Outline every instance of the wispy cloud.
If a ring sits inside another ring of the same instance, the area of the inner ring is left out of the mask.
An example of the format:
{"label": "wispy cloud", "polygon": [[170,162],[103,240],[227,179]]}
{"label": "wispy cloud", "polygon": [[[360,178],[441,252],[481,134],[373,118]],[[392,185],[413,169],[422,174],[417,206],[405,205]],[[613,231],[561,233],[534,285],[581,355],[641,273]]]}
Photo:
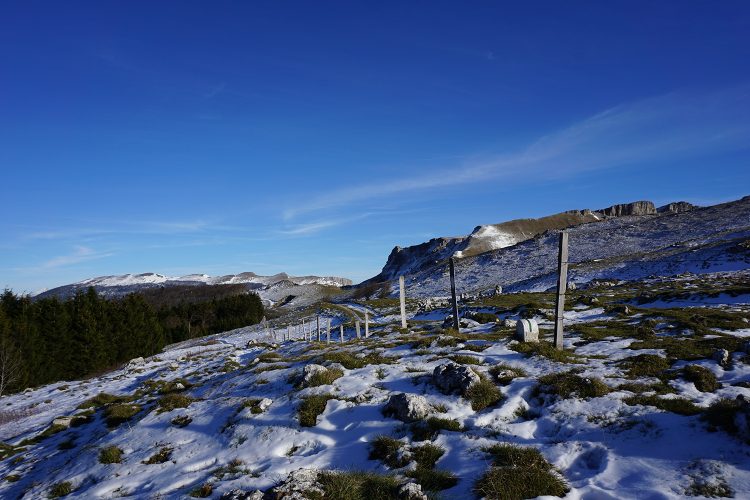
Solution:
{"label": "wispy cloud", "polygon": [[98,252],[86,246],[75,246],[73,252],[68,254],[55,257],[43,262],[40,267],[46,269],[51,269],[58,268],[107,257],[113,255],[113,253],[108,253]]}
{"label": "wispy cloud", "polygon": [[302,214],[336,207],[347,206],[364,201],[393,195],[482,182],[502,180],[512,183],[524,179],[557,179],[596,170],[670,160],[747,148],[750,140],[750,86],[745,85],[712,92],[676,92],[615,107],[533,141],[520,151],[465,161],[461,164],[438,168],[416,175],[343,188],[302,204],[288,207],[283,213],[284,220],[291,220]]}
{"label": "wispy cloud", "polygon": [[280,230],[279,234],[286,236],[306,236],[318,233],[323,230],[364,219],[372,215],[370,212],[350,217],[324,220],[301,224],[293,225],[285,229]]}

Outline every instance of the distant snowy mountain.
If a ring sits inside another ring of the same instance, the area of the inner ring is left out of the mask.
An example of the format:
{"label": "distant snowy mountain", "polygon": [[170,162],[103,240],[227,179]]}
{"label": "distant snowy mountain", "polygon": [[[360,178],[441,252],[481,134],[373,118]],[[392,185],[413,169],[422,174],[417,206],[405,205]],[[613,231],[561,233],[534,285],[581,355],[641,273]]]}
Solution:
{"label": "distant snowy mountain", "polygon": [[177,277],[171,277],[154,273],[130,274],[95,277],[75,283],[54,288],[43,292],[36,296],[40,298],[52,296],[63,298],[72,296],[78,291],[92,287],[101,294],[110,297],[122,296],[139,290],[163,286],[188,285],[201,285],[244,284],[249,288],[260,292],[265,289],[269,289],[278,283],[287,283],[292,286],[304,286],[309,285],[332,286],[340,287],[352,284],[351,280],[339,277],[302,276],[296,277],[281,273],[271,276],[261,276],[251,272],[244,272],[238,274],[213,277],[205,274],[193,274]]}

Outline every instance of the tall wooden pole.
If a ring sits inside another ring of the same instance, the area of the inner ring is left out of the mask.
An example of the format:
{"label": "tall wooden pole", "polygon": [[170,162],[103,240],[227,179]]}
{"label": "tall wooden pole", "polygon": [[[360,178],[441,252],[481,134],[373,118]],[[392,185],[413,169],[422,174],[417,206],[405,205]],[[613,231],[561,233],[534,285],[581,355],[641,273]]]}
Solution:
{"label": "tall wooden pole", "polygon": [[400,307],[402,328],[407,328],[406,316],[405,305],[405,285],[404,276],[399,276],[400,298]]}
{"label": "tall wooden pole", "polygon": [[555,318],[554,339],[555,346],[558,350],[563,348],[563,319],[567,285],[568,255],[568,232],[563,230],[560,234],[559,244],[558,267],[558,277],[556,297],[556,307]]}
{"label": "tall wooden pole", "polygon": [[458,307],[456,294],[455,279],[455,268],[454,259],[452,256],[449,260],[449,270],[450,274],[451,294],[452,300],[453,318],[454,328],[459,332],[459,326]]}
{"label": "tall wooden pole", "polygon": [[317,341],[320,342],[321,340],[321,331],[320,318],[319,314],[316,318],[317,326]]}
{"label": "tall wooden pole", "polygon": [[344,326],[342,323],[340,326],[340,342],[343,343],[344,341]]}
{"label": "tall wooden pole", "polygon": [[369,315],[367,310],[365,310],[365,338],[369,338]]}
{"label": "tall wooden pole", "polygon": [[325,331],[326,329],[326,342],[329,343],[331,342],[331,322],[330,318],[328,318],[326,324]]}

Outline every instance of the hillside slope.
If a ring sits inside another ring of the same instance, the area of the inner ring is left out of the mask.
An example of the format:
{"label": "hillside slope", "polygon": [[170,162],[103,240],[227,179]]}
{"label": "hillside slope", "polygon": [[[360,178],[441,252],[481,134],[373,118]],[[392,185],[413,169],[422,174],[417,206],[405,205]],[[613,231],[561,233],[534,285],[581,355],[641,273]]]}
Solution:
{"label": "hillside slope", "polygon": [[[570,281],[581,284],[596,278],[636,279],[653,274],[662,275],[750,268],[750,253],[746,241],[750,236],[750,196],[739,200],[714,206],[657,214],[608,217],[594,223],[576,225],[569,228],[569,259],[572,264],[569,273]],[[462,292],[474,292],[501,286],[506,290],[542,290],[554,285],[559,230],[551,230],[511,246],[459,259],[457,263],[457,285]],[[447,244],[445,251],[429,262],[425,262],[406,275],[408,294],[413,297],[446,296],[449,289],[446,259],[450,256]],[[414,266],[402,265],[399,269],[413,269]]]}

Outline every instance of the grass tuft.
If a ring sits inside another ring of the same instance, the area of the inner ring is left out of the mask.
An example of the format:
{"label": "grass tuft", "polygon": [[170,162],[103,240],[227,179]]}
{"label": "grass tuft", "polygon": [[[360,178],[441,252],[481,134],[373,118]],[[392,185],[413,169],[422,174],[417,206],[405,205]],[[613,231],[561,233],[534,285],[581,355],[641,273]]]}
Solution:
{"label": "grass tuft", "polygon": [[325,360],[335,363],[339,363],[347,369],[355,369],[362,368],[368,365],[375,364],[393,364],[397,360],[394,358],[384,357],[377,353],[369,353],[363,357],[358,357],[351,353],[346,351],[338,351],[323,355]]}
{"label": "grass tuft", "polygon": [[58,498],[63,497],[69,495],[73,491],[71,482],[66,481],[61,482],[57,482],[51,486],[48,496],[50,498]]}
{"label": "grass tuft", "polygon": [[375,438],[371,443],[368,459],[373,460],[379,460],[389,467],[394,469],[401,468],[407,465],[409,461],[400,454],[401,449],[404,447],[404,443],[389,436],[381,435]]}
{"label": "grass tuft", "polygon": [[118,447],[113,445],[104,448],[100,450],[99,457],[99,463],[108,464],[121,463],[123,451]]}
{"label": "grass tuft", "polygon": [[713,392],[721,388],[721,385],[712,371],[702,366],[696,365],[686,365],[682,371],[683,376],[688,382],[693,382],[698,390],[702,392]]}
{"label": "grass tuft", "polygon": [[170,393],[164,395],[158,400],[159,412],[170,411],[179,408],[186,408],[196,400],[183,394]]}
{"label": "grass tuft", "polygon": [[546,341],[541,340],[538,342],[520,342],[509,345],[508,348],[514,350],[527,356],[541,356],[551,360],[563,363],[583,363],[581,357],[569,351],[558,349],[551,343]]}
{"label": "grass tuft", "polygon": [[671,364],[667,359],[661,356],[652,354],[640,354],[624,359],[618,363],[625,369],[627,378],[652,377],[658,377],[660,378],[665,376],[664,372],[670,368]]}
{"label": "grass tuft", "polygon": [[170,447],[163,447],[148,459],[142,462],[145,464],[151,465],[155,464],[159,464],[167,462],[171,457],[173,449]]}
{"label": "grass tuft", "polygon": [[492,500],[518,500],[543,496],[555,496],[562,497],[569,491],[569,487],[552,466],[537,449],[528,447],[520,447],[508,444],[498,444],[482,450],[492,456],[493,463],[475,484],[474,491],[479,495]]}
{"label": "grass tuft", "polygon": [[[741,430],[738,424],[738,414],[743,411],[743,407],[746,403],[739,399],[732,399],[724,398],[716,401],[710,405],[701,418],[709,424],[711,430],[721,429],[730,434],[735,436],[740,435]],[[750,444],[750,436],[744,436],[745,440]]]}
{"label": "grass tuft", "polygon": [[324,412],[328,401],[336,398],[330,394],[318,394],[309,396],[303,398],[298,411],[299,424],[303,427],[314,427],[317,423],[317,417]]}
{"label": "grass tuft", "polygon": [[481,377],[480,381],[470,386],[465,392],[464,397],[471,402],[472,409],[475,411],[480,411],[488,407],[493,406],[502,401],[503,397],[502,393],[498,387],[491,381],[485,377]]}
{"label": "grass tuft", "polygon": [[324,491],[323,497],[318,495],[310,497],[315,499],[322,498],[330,498],[338,500],[390,500],[398,497],[398,490],[400,486],[399,479],[391,475],[383,475],[371,472],[355,471],[327,471],[320,474],[318,480]]}
{"label": "grass tuft", "polygon": [[141,406],[136,404],[124,403],[118,403],[106,407],[105,414],[106,423],[110,427],[116,427],[128,420],[141,411]]}
{"label": "grass tuft", "polygon": [[473,365],[479,365],[483,364],[483,361],[473,356],[467,355],[454,355],[449,357],[452,361],[460,364]]}
{"label": "grass tuft", "polygon": [[561,373],[554,373],[543,376],[538,379],[539,384],[535,390],[535,394],[551,394],[556,395],[563,399],[567,399],[573,397],[586,398],[599,397],[608,394],[610,391],[609,387],[597,378],[582,377],[572,372],[565,372]]}
{"label": "grass tuft", "polygon": [[339,378],[343,377],[343,371],[339,369],[335,368],[328,368],[327,370],[320,372],[314,373],[308,380],[306,387],[315,387],[325,385],[329,385]]}
{"label": "grass tuft", "polygon": [[686,416],[695,415],[701,413],[702,409],[687,399],[683,398],[662,398],[656,395],[637,395],[622,399],[627,405],[635,405],[652,406],[662,410]]}

